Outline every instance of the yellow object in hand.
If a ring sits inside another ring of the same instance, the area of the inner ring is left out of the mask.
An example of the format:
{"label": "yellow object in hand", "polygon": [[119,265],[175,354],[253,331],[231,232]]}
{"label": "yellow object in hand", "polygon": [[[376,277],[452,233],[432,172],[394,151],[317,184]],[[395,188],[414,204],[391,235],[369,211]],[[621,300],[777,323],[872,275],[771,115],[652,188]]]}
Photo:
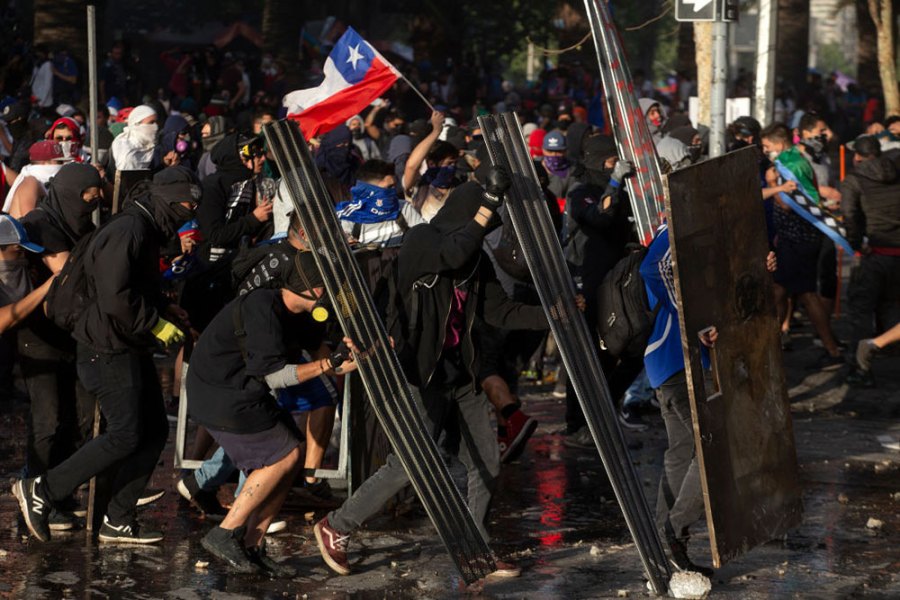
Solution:
{"label": "yellow object in hand", "polygon": [[164,347],[168,347],[174,344],[179,344],[185,340],[185,336],[184,332],[171,322],[160,317],[155,326],[152,328],[151,333],[162,343]]}

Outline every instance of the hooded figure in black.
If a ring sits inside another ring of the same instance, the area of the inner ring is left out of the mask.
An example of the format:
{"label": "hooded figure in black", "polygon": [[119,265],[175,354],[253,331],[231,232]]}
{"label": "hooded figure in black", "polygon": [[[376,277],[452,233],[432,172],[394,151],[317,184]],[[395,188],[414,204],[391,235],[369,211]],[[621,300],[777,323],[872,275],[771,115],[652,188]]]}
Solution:
{"label": "hooded figure in black", "polygon": [[178,308],[169,305],[160,288],[159,249],[193,213],[201,190],[192,172],[180,167],[171,167],[156,174],[151,182],[144,182],[132,188],[123,210],[97,232],[82,254],[87,288],[93,292],[85,310],[77,319],[73,334],[77,342],[77,368],[79,380],[98,402],[107,424],[105,432],[89,441],[74,454],[39,478],[16,482],[14,487],[32,534],[43,542],[51,538],[45,510],[31,510],[37,504],[45,507],[57,504],[94,475],[111,468],[111,498],[98,536],[101,543],[151,543],[160,541],[163,534],[143,528],[136,520],[136,505],[157,463],[168,437],[168,424],[152,352],[159,345],[170,347],[184,338],[178,324],[187,316]]}
{"label": "hooded figure in black", "polygon": [[225,254],[229,254],[238,249],[242,239],[256,237],[265,227],[268,219],[261,220],[254,215],[256,204],[256,187],[254,183],[254,172],[248,167],[241,153],[246,144],[239,144],[239,134],[231,134],[223,138],[210,153],[217,170],[203,181],[203,199],[197,212],[197,217],[205,245],[201,255],[213,262]]}
{"label": "hooded figure in black", "polygon": [[[630,218],[632,213],[626,193],[624,179],[633,169],[629,162],[617,160],[616,144],[609,136],[599,135],[584,140],[584,171],[580,177],[578,186],[568,193],[566,212],[569,234],[566,256],[575,273],[581,276],[583,293],[586,303],[585,318],[591,331],[596,331],[598,314],[598,289],[607,273],[625,256],[627,243],[637,241]],[[605,352],[600,352],[601,365],[607,378],[613,398],[620,398],[643,367],[642,357],[613,357]],[[568,433],[574,433],[584,426],[584,418],[571,385],[567,389],[567,406],[566,417]],[[617,358],[623,359],[617,366]],[[574,259],[580,256],[580,262]]]}
{"label": "hooded figure in black", "polygon": [[327,187],[335,203],[350,199],[350,187],[354,184],[356,172],[362,162],[357,149],[352,140],[352,135],[347,125],[339,125],[338,127],[322,136],[320,146],[315,155],[316,165],[321,172]]}
{"label": "hooded figure in black", "polygon": [[[27,470],[30,476],[40,475],[66,458],[89,438],[94,409],[94,401],[78,382],[75,366],[75,344],[70,334],[50,321],[42,310],[35,310],[17,329],[18,360],[31,401],[27,442]],[[55,271],[59,272],[76,243],[95,229],[90,217],[99,203],[101,179],[97,169],[87,164],[71,163],[62,167],[49,184],[48,195],[21,220],[30,239],[44,246],[45,253],[28,257],[36,277],[33,283],[35,287],[44,283]]]}
{"label": "hooded figure in black", "polygon": [[[476,316],[497,327],[513,329],[546,329],[548,325],[541,307],[516,303],[508,298],[496,278],[491,262],[481,249],[488,226],[499,223],[494,214],[510,184],[509,175],[495,168],[487,177],[485,189],[475,182],[463,183],[450,193],[445,204],[431,222],[413,227],[407,233],[398,257],[398,292],[402,295],[406,319],[397,319],[401,326],[392,333],[407,376],[421,400],[427,433],[436,440],[446,430],[448,447],[457,451],[468,472],[468,504],[478,526],[486,536],[483,523],[499,468],[499,451],[495,432],[486,417],[489,406],[476,381],[478,353],[471,331]],[[323,529],[349,533],[381,509],[381,505],[409,482],[396,456],[390,455],[385,465],[359,488],[339,509],[331,513],[316,526],[318,537]]]}
{"label": "hooded figure in black", "polygon": [[81,163],[70,163],[63,166],[48,184],[48,194],[40,200],[36,208],[21,220],[31,240],[45,248],[48,254],[70,251],[81,238],[94,230],[92,215],[99,203],[99,194],[87,194],[89,201],[85,201],[85,193],[91,188],[97,188],[98,193],[102,184],[101,177],[95,167]]}
{"label": "hooded figure in black", "polygon": [[134,186],[125,202],[123,211],[108,223],[96,234],[85,255],[85,271],[96,292],[92,303],[77,321],[73,335],[78,341],[102,352],[149,351],[158,345],[150,331],[168,308],[169,301],[162,293],[159,263],[160,250],[185,222],[193,218],[194,208],[201,198],[200,186],[192,172],[183,167],[169,167],[156,174],[152,181],[144,181]]}

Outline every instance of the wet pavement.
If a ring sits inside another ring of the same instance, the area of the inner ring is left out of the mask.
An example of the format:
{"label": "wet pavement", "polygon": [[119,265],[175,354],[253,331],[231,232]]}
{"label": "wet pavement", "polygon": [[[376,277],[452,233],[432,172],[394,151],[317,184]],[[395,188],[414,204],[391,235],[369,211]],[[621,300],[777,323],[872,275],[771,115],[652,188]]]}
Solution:
{"label": "wet pavement", "polygon": [[[466,591],[422,511],[416,507],[402,515],[384,514],[353,536],[351,546],[353,576],[335,577],[320,561],[312,534],[310,509],[295,508],[285,514],[290,527],[283,533],[269,537],[269,554],[298,568],[298,578],[278,581],[230,574],[206,554],[198,541],[211,525],[199,519],[173,489],[179,475],[171,468],[174,433],[150,486],[166,489],[167,495],[141,512],[141,519],[160,527],[167,537],[159,546],[130,548],[100,546],[82,530],[56,534],[47,545],[30,540],[6,481],[17,474],[23,460],[25,404],[0,401],[0,474],[4,489],[0,501],[0,598],[238,599],[243,598],[591,598],[648,597],[638,558],[596,452],[566,448],[562,442],[563,402],[552,398],[545,387],[522,388],[525,410],[540,419],[541,425],[520,460],[504,467],[490,525],[495,549],[524,568],[521,578],[486,584],[482,591]],[[900,453],[882,448],[878,435],[900,435],[900,357],[882,357],[875,365],[878,387],[860,390],[842,384],[847,370],[821,374],[802,368],[817,356],[808,330],[801,328],[795,337],[795,351],[785,354],[801,474],[805,512],[803,524],[783,538],[757,548],[719,569],[713,578],[712,598],[848,597],[899,598],[900,589]],[[658,415],[645,416],[652,426],[648,432],[627,434],[648,497],[654,499],[666,439]],[[703,524],[697,527],[688,549],[696,562],[710,564],[708,540]],[[866,527],[871,518],[881,521],[881,528]]]}

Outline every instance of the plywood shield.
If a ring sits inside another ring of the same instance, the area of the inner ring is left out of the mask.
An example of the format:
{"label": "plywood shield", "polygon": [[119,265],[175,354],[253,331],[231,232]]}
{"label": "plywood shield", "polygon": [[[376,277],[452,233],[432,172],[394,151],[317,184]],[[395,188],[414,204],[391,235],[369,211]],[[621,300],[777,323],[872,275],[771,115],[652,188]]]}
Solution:
{"label": "plywood shield", "polygon": [[[696,444],[710,536],[713,561],[716,567],[760,544],[776,538],[800,522],[802,511],[798,469],[771,278],[764,265],[768,249],[756,151],[751,147],[677,171],[668,176],[666,201],[680,322]],[[718,329],[718,341],[711,352],[712,382],[704,376],[698,332],[713,325]]]}

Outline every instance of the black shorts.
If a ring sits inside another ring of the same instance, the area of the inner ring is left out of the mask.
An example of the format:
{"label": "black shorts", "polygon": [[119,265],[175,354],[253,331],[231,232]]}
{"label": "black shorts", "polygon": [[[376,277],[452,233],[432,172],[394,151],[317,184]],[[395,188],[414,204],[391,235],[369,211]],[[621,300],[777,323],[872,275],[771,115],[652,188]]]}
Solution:
{"label": "black shorts", "polygon": [[775,282],[785,288],[790,295],[817,292],[818,268],[819,256],[821,245],[820,241],[810,242],[795,242],[783,239],[778,239],[776,246],[777,269],[774,275]]}
{"label": "black shorts", "polygon": [[243,434],[210,429],[209,432],[215,440],[224,450],[238,468],[246,472],[272,465],[278,462],[298,446],[300,442],[295,432],[282,422],[278,422],[274,427],[257,433]]}

